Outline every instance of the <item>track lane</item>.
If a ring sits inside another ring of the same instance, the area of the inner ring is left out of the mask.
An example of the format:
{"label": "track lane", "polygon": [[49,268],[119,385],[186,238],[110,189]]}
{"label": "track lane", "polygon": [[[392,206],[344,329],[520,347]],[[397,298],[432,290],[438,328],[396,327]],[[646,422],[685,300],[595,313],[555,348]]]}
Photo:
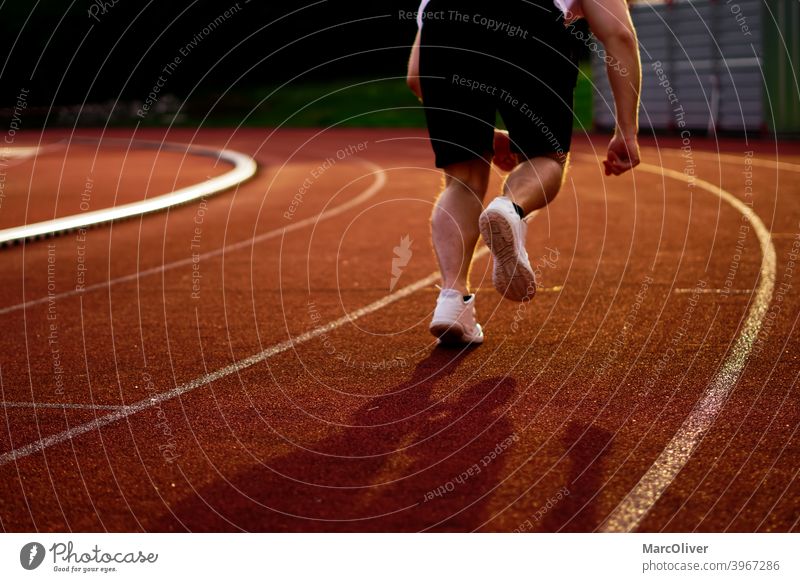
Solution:
{"label": "track lane", "polygon": [[[103,428],[104,441],[115,453],[107,463],[120,479],[117,495],[98,495],[97,510],[102,522],[138,529],[182,529],[172,512],[197,529],[221,528],[330,529],[424,529],[475,529],[492,517],[485,529],[511,530],[535,514],[562,485],[575,482],[572,495],[536,523],[538,529],[555,530],[569,517],[578,529],[598,523],[608,502],[625,489],[616,483],[585,511],[580,509],[641,432],[638,428],[615,433],[637,392],[624,391],[604,416],[597,413],[615,390],[614,379],[630,367],[629,359],[615,363],[597,382],[594,372],[605,364],[601,346],[592,343],[598,327],[592,313],[609,314],[597,337],[612,342],[653,259],[684,289],[692,286],[711,252],[715,276],[723,280],[730,256],[700,228],[718,210],[694,207],[688,222],[682,192],[673,204],[643,204],[629,214],[626,187],[615,183],[609,192],[593,192],[594,172],[581,172],[576,183],[580,198],[564,198],[532,228],[531,249],[553,246],[562,252],[558,267],[545,269],[545,285],[564,288],[558,293],[541,294],[523,315],[523,331],[512,332],[515,310],[487,289],[481,292],[479,307],[492,343],[465,356],[449,375],[437,377],[454,356],[433,354],[421,368],[425,376],[405,387],[430,346],[425,325],[431,302],[420,293],[364,318],[360,331],[345,330],[304,343],[296,352],[279,354],[267,369],[250,370],[215,383],[208,394],[193,393],[162,405],[179,439],[180,460],[170,465],[162,459],[156,414],[132,418],[128,427]],[[408,202],[407,218],[391,210],[353,221],[358,211],[324,226],[312,238],[273,248],[287,256],[313,256],[310,284],[319,313],[327,317],[359,305],[387,288],[389,259],[405,224],[415,240],[425,241],[426,213]],[[284,273],[277,289],[288,295],[306,288],[291,262],[253,273],[249,260],[226,265],[225,281],[241,281],[242,274],[265,283],[255,293],[261,302],[251,317],[267,323],[270,308],[280,304],[279,293],[269,293],[267,273]],[[429,490],[459,473],[512,432],[522,438],[476,481],[418,511],[406,510]],[[199,315],[203,357],[219,357],[218,322],[254,302],[249,289]],[[711,361],[730,339],[725,325],[746,312],[746,296],[725,298],[719,325],[711,326],[707,347],[685,346],[686,353],[700,352],[702,362]],[[654,454],[691,407],[682,390],[674,408],[658,421],[659,432],[647,438],[647,454]],[[670,290],[659,281],[640,310],[640,326],[628,337],[632,345],[645,340],[658,311],[656,299]],[[316,463],[324,452],[338,456],[383,452],[382,461],[352,461],[346,466],[363,468],[350,475],[332,463]],[[313,326],[305,297],[286,306],[289,330]],[[100,523],[98,516],[80,516],[79,499],[58,491],[66,513],[63,523]],[[144,301],[147,310],[169,313],[169,333],[195,320],[195,312],[180,317],[178,307]],[[625,224],[650,224],[654,211],[674,228],[665,237],[641,227],[633,238]],[[386,194],[402,199],[439,181],[421,176]],[[656,365],[660,348],[655,344],[635,366],[644,377]],[[610,215],[615,223],[603,251],[591,244]],[[270,475],[271,467],[316,484],[293,491],[292,481]],[[636,426],[651,426],[663,407],[648,407],[636,416]],[[431,272],[428,253],[409,263],[409,276]],[[735,281],[745,288],[758,265],[745,260]],[[101,485],[89,476],[85,482],[59,474],[59,480],[93,491]],[[324,251],[350,227],[343,256]],[[683,234],[688,228],[692,252],[679,271]],[[509,508],[507,501],[544,475],[538,487]],[[682,314],[689,296],[670,298],[669,313]],[[368,243],[361,240],[370,222],[387,226]],[[104,445],[88,433],[77,440],[78,450]],[[385,257],[386,269],[373,274],[365,257]],[[710,327],[705,307],[692,328],[693,335]],[[350,286],[340,299],[335,278],[337,265]],[[329,494],[326,487],[339,482],[361,493]],[[118,505],[120,492],[135,503],[135,517]],[[356,424],[375,425],[376,416],[396,429],[355,429]],[[390,370],[378,366],[399,356],[407,364]],[[577,353],[588,354],[580,369],[569,377]],[[659,322],[656,337],[668,336],[673,323]],[[258,507],[279,501],[286,516]],[[651,193],[659,185],[642,178],[636,186]],[[432,426],[446,436],[422,440]],[[700,384],[708,372],[700,368],[691,377]],[[682,368],[677,360],[664,373],[666,378]],[[521,369],[509,367],[529,349]],[[530,371],[541,368],[542,376],[531,385]],[[476,266],[476,277],[485,276],[486,260]],[[39,462],[30,457],[20,463],[29,470]],[[40,512],[57,501],[51,497],[36,508]],[[610,453],[599,456],[605,442],[612,442]],[[625,250],[632,245],[632,262],[626,265]],[[214,517],[206,502],[229,520]],[[243,334],[241,349],[256,336]],[[385,152],[373,159],[389,166]],[[600,278],[585,278],[600,265]],[[348,515],[357,522],[330,522]],[[263,491],[258,480],[270,485],[274,493]],[[231,320],[233,340],[240,324]],[[96,464],[81,456],[81,467]],[[226,480],[248,495],[236,494]],[[425,156],[411,151],[405,159]],[[313,375],[296,376],[307,367]],[[505,478],[519,467],[514,479]]]}

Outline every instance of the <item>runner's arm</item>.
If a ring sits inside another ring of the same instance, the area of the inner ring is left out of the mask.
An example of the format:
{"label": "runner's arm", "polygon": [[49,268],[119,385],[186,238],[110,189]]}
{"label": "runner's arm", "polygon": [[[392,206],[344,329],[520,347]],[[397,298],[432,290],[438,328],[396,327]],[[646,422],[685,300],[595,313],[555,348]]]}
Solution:
{"label": "runner's arm", "polygon": [[625,0],[582,0],[583,11],[592,32],[604,45],[607,54],[610,58],[607,65],[607,73],[614,97],[616,120],[615,134],[609,145],[607,158],[604,162],[606,174],[619,175],[639,164],[639,150],[637,138],[638,128],[638,115],[640,99],[641,71],[637,38]]}
{"label": "runner's arm", "polygon": [[407,83],[412,92],[413,92],[421,102],[422,100],[421,86],[419,76],[420,37],[422,32],[418,30],[416,36],[412,49],[408,65],[407,79]]}

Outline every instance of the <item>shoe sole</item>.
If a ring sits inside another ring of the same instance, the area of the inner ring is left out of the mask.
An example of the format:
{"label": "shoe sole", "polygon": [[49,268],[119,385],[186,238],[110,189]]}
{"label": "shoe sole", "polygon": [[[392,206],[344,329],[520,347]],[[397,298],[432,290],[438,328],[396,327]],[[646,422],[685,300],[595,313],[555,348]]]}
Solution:
{"label": "shoe sole", "polygon": [[503,214],[490,209],[482,213],[479,220],[479,226],[483,239],[492,253],[494,261],[493,283],[497,291],[507,299],[519,302],[532,299],[536,291],[535,275],[528,264],[522,260],[516,249],[513,228]]}
{"label": "shoe sole", "polygon": [[438,338],[440,345],[452,345],[479,344],[483,342],[483,338],[470,339],[461,325],[457,323],[437,322],[432,322],[430,328],[431,334]]}

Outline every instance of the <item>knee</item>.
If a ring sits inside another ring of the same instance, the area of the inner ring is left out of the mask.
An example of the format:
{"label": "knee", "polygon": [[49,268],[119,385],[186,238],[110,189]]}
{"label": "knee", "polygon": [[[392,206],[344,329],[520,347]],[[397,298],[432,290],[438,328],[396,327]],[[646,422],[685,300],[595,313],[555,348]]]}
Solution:
{"label": "knee", "polygon": [[482,200],[488,188],[490,169],[490,165],[483,159],[454,164],[445,168],[445,184],[447,188],[455,186],[467,190]]}
{"label": "knee", "polygon": [[504,185],[505,193],[523,196],[527,193],[534,192],[540,192],[548,204],[554,200],[560,190],[565,174],[567,160],[548,156],[543,156],[521,163],[508,177]]}

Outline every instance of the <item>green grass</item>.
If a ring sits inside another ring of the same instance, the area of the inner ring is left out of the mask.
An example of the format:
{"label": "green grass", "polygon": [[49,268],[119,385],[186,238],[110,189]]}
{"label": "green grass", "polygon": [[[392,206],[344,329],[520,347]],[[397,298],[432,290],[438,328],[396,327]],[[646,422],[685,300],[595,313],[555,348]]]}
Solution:
{"label": "green grass", "polygon": [[[283,87],[266,87],[229,95],[211,113],[206,123],[220,126],[242,123],[247,126],[324,127],[336,125],[340,127],[424,127],[425,121],[421,105],[407,87],[403,79],[363,80],[320,82],[288,85]],[[192,110],[207,111],[211,103],[188,104],[188,121],[194,121]]]}
{"label": "green grass", "polygon": [[[294,127],[425,127],[425,120],[421,105],[408,89],[403,79],[353,80],[294,84],[281,87],[265,87],[227,94],[218,104],[214,105],[217,96],[190,100],[185,106],[186,117],[181,120],[181,125],[194,125],[201,122],[203,113],[210,112],[203,125],[228,126],[241,123],[245,126]],[[580,67],[589,78],[580,73],[575,93],[575,126],[590,128],[592,124],[590,66],[587,62]]]}

